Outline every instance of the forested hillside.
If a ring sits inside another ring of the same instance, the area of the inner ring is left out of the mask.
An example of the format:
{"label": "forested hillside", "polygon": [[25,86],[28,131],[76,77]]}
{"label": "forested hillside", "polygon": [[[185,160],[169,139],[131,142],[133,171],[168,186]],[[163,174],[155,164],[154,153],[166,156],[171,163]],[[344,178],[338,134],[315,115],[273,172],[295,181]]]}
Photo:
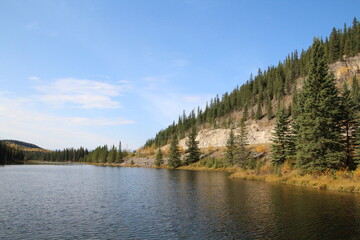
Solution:
{"label": "forested hillside", "polygon": [[24,152],[16,148],[8,146],[5,142],[0,141],[0,165],[10,164],[15,163],[23,162],[24,160]]}
{"label": "forested hillside", "polygon": [[[234,113],[239,113],[240,118],[258,120],[265,118],[272,119],[280,105],[284,105],[284,99],[290,96],[296,100],[297,94],[297,85],[308,75],[311,62],[311,54],[314,46],[310,46],[307,50],[303,49],[300,53],[296,50],[288,55],[284,60],[279,62],[277,66],[270,66],[266,69],[259,69],[255,76],[251,76],[247,82],[229,93],[224,93],[220,98],[218,95],[207,103],[205,109],[198,108],[192,111],[188,114],[184,113],[166,129],[159,131],[153,139],[149,139],[143,147],[160,147],[168,144],[175,134],[180,138],[184,138],[194,126],[198,129],[207,128],[216,128],[222,126],[230,127],[235,125],[236,120],[231,117]],[[355,17],[351,26],[347,28],[346,23],[342,29],[337,29],[333,28],[329,36],[324,39],[320,39],[320,43],[324,50],[324,54],[327,64],[331,64],[357,55],[360,51],[360,25]],[[288,116],[294,115],[293,105],[294,103],[286,104],[285,114]]]}

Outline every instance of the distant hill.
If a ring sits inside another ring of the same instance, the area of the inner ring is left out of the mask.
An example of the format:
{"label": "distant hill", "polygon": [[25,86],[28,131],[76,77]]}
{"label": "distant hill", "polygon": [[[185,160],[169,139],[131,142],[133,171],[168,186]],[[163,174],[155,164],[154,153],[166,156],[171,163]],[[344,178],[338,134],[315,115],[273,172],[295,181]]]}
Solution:
{"label": "distant hill", "polygon": [[4,140],[0,140],[0,142],[4,142],[5,143],[11,147],[18,148],[24,151],[35,151],[44,152],[48,152],[48,150],[42,148],[34,144],[21,141],[15,140],[6,139]]}

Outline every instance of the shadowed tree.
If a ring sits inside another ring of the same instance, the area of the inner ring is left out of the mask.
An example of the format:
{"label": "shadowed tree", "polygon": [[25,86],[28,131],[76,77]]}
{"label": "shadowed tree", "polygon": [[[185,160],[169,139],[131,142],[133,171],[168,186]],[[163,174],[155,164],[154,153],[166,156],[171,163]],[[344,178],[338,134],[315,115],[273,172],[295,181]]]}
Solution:
{"label": "shadowed tree", "polygon": [[154,163],[156,167],[160,167],[163,163],[164,165],[163,155],[162,151],[160,148],[157,150],[155,162]]}
{"label": "shadowed tree", "polygon": [[180,153],[179,147],[178,144],[178,139],[176,135],[174,135],[170,145],[170,150],[168,163],[169,167],[174,169],[180,166],[181,166]]}
{"label": "shadowed tree", "polygon": [[185,164],[188,165],[195,162],[199,161],[200,157],[200,151],[198,147],[198,141],[196,141],[196,135],[197,137],[196,129],[194,126],[192,129],[192,132],[190,133],[188,141],[187,140],[186,144],[188,148],[185,152],[187,154],[185,160]]}

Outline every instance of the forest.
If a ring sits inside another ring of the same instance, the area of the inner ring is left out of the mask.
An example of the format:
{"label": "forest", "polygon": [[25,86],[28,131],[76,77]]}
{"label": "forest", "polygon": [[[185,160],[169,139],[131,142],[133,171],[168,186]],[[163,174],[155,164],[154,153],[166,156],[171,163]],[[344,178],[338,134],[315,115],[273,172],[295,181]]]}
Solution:
{"label": "forest", "polygon": [[19,149],[8,146],[5,142],[1,141],[0,142],[0,165],[11,164],[19,163],[23,162],[25,157],[23,151],[19,150]]}
{"label": "forest", "polygon": [[81,147],[77,149],[73,148],[67,148],[62,150],[48,151],[46,152],[42,151],[38,151],[24,152],[25,158],[31,160],[37,160],[55,162],[82,162],[105,163],[121,163],[125,157],[129,155],[128,151],[123,151],[121,145],[121,141],[117,149],[114,145],[110,148],[106,145],[97,147],[93,150],[89,151],[88,149]]}

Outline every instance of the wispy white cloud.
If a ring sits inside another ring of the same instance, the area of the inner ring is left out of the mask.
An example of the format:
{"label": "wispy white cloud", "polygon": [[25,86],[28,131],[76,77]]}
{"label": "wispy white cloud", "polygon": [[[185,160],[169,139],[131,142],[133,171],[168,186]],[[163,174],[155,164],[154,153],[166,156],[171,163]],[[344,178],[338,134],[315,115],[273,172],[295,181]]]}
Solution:
{"label": "wispy white cloud", "polygon": [[40,78],[36,76],[31,76],[27,79],[29,80],[32,81],[36,81],[35,82],[40,80]]}
{"label": "wispy white cloud", "polygon": [[35,21],[31,22],[25,25],[25,29],[29,31],[36,30],[40,29],[39,28],[39,23]]}
{"label": "wispy white cloud", "polygon": [[189,63],[187,60],[183,59],[176,59],[172,61],[172,62],[175,67],[182,67],[190,64]]}
{"label": "wispy white cloud", "polygon": [[67,117],[44,113],[42,110],[38,110],[28,106],[32,103],[30,99],[22,98],[17,98],[5,96],[1,93],[0,98],[0,124],[2,127],[0,130],[0,137],[12,138],[37,143],[44,147],[50,148],[85,146],[89,146],[94,147],[102,143],[112,143],[116,140],[94,133],[93,129],[99,127],[106,127],[132,124],[136,123],[131,120],[120,118],[102,118],[80,117]]}
{"label": "wispy white cloud", "polygon": [[113,98],[119,96],[129,88],[129,83],[124,83],[112,84],[98,81],[69,78],[62,78],[64,79],[59,79],[52,83],[35,86],[34,88],[41,93],[35,96],[37,99],[54,107],[61,107],[66,106],[89,109],[94,108],[100,109],[113,108],[121,108],[121,103]]}
{"label": "wispy white cloud", "polygon": [[168,83],[168,80],[169,76],[165,76],[167,75],[163,76],[149,76],[142,78],[142,80],[144,83],[145,88],[148,90],[158,90],[163,88],[166,83]]}
{"label": "wispy white cloud", "polygon": [[203,96],[198,96],[192,95],[192,96],[190,95],[188,96],[184,96],[183,99],[185,102],[194,103],[198,103],[202,101],[203,100]]}
{"label": "wispy white cloud", "polygon": [[160,122],[167,124],[172,121],[177,119],[177,118],[184,110],[188,113],[199,106],[202,108],[205,106],[206,101],[213,96],[210,94],[189,94],[180,90],[173,86],[171,81],[174,76],[170,75],[164,75],[160,76],[149,76],[142,78],[143,87],[137,87],[137,93],[143,98],[146,103],[145,108],[148,112],[155,113],[158,117]]}

